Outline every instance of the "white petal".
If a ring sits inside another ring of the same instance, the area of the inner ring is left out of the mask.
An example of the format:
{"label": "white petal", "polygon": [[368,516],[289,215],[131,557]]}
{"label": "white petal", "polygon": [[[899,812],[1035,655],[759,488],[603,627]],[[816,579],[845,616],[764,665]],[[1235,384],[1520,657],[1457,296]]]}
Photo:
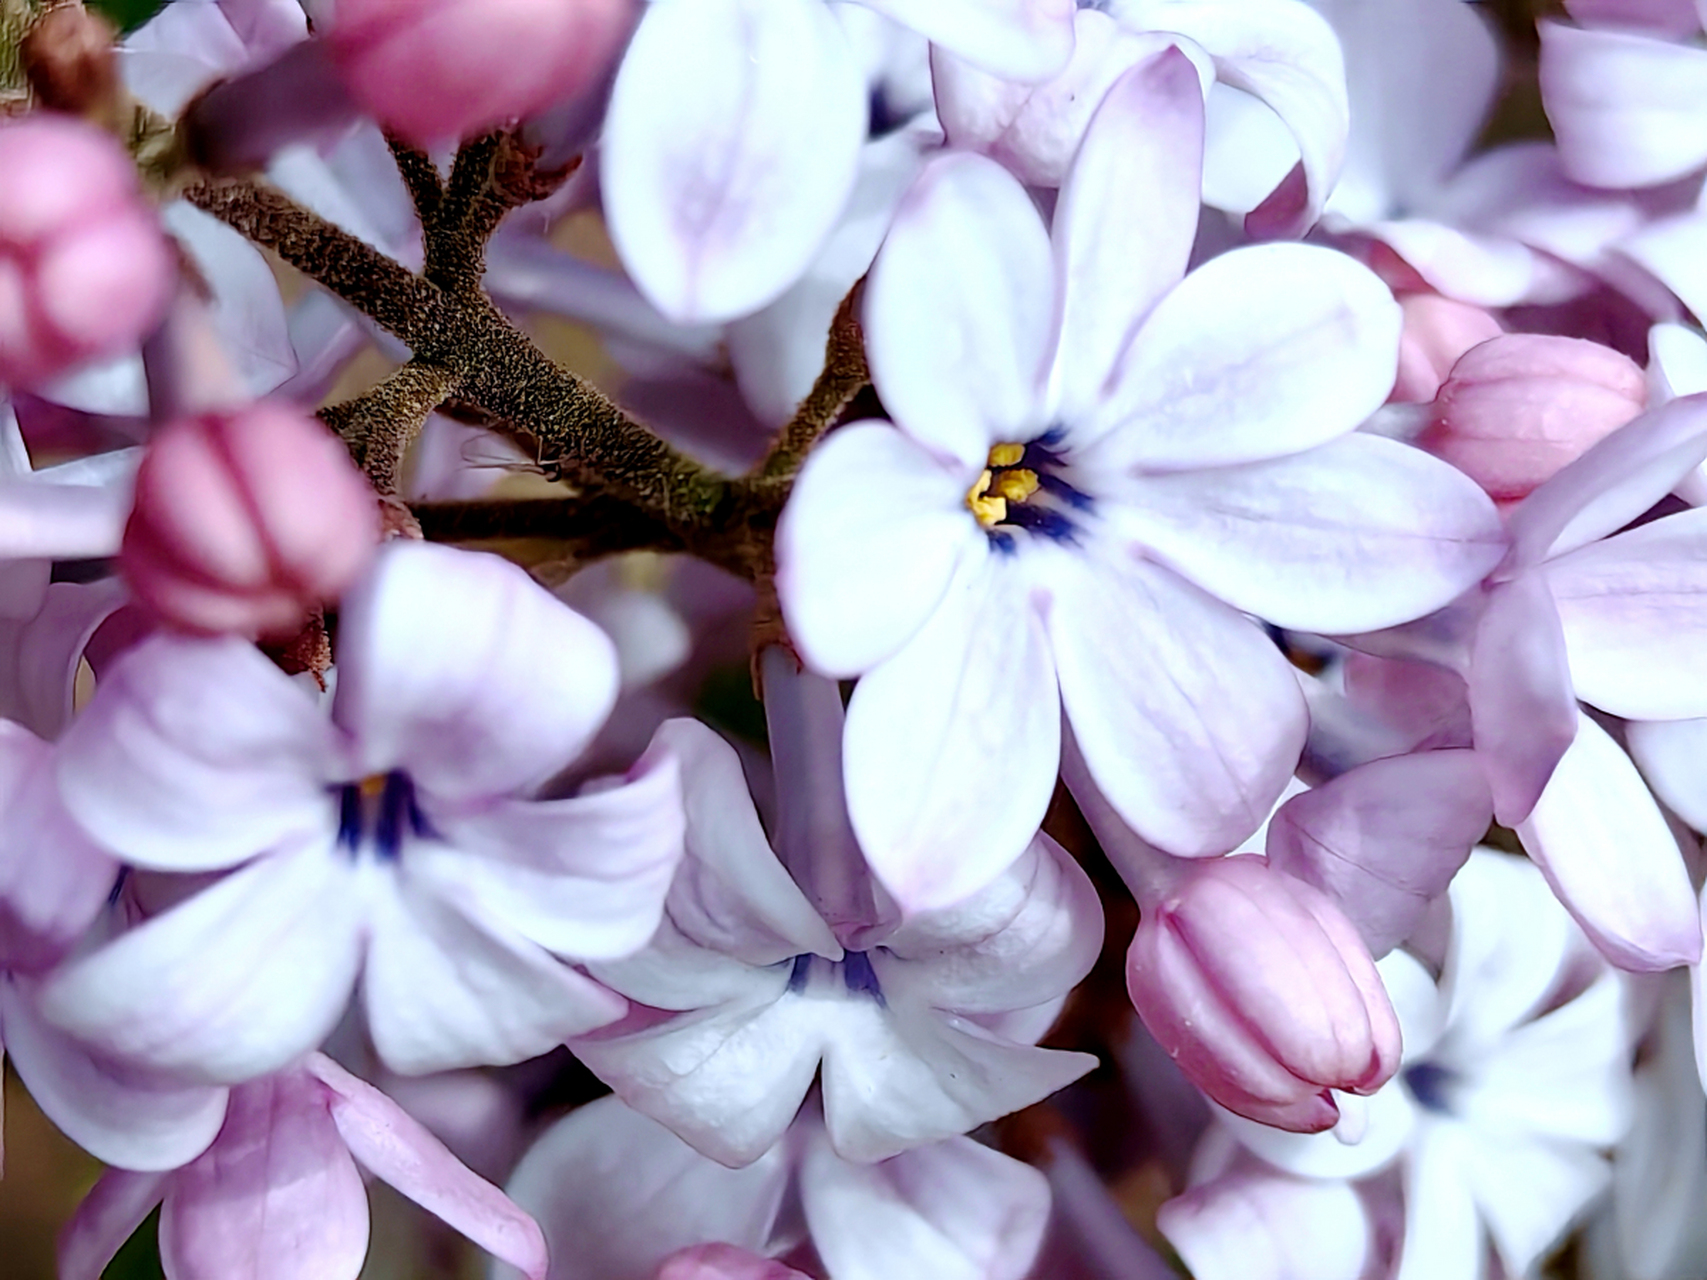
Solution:
{"label": "white petal", "polygon": [[341,602],[334,719],[355,738],[357,776],[402,767],[436,803],[477,805],[536,786],[566,766],[588,744],[613,707],[619,684],[614,648],[602,631],[533,581],[525,571],[499,557],[402,539],[386,545],[371,573]]}
{"label": "white petal", "polygon": [[1476,1203],[1465,1177],[1473,1167],[1473,1153],[1466,1134],[1459,1126],[1448,1124],[1425,1124],[1404,1165],[1405,1213],[1402,1253],[1393,1280],[1441,1280],[1445,1277],[1482,1276],[1485,1248]]}
{"label": "white petal", "polygon": [[1356,1280],[1363,1275],[1375,1245],[1370,1215],[1350,1183],[1285,1177],[1253,1161],[1164,1203],[1158,1216],[1158,1227],[1199,1280]]}
{"label": "white petal", "polygon": [[1490,573],[1506,553],[1505,537],[1492,502],[1467,476],[1419,449],[1357,432],[1302,454],[1242,466],[1125,477],[1114,520],[1139,554],[1149,554],[1234,607],[1286,628],[1329,633],[1368,631],[1415,619],[1443,606]]}
{"label": "white petal", "polygon": [[1058,72],[1073,51],[1073,6],[1063,0],[861,0],[865,4],[989,72],[1015,81],[1041,81]]}
{"label": "white petal", "polygon": [[835,677],[861,674],[893,654],[917,632],[941,600],[959,563],[984,553],[984,536],[964,499],[972,476],[939,462],[905,434],[883,423],[857,423],[836,431],[809,455],[779,522],[776,541],[777,589],[791,636],[814,669]]}
{"label": "white petal", "polygon": [[1707,830],[1707,754],[1707,719],[1631,723],[1627,728],[1627,747],[1656,795],[1683,820],[1698,831]]}
{"label": "white petal", "polygon": [[1522,1134],[1466,1130],[1477,1139],[1462,1170],[1508,1274],[1529,1274],[1542,1255],[1563,1237],[1570,1225],[1611,1180],[1611,1165],[1603,1155],[1581,1146],[1569,1146]]}
{"label": "white petal", "polygon": [[1049,356],[1056,291],[1050,245],[1039,215],[1021,185],[995,162],[974,154],[951,152],[928,163],[904,199],[867,282],[864,329],[874,385],[895,421],[917,441],[976,476],[992,443],[1032,440],[1049,424],[1038,421],[1038,396]]}
{"label": "white petal", "polygon": [[265,856],[58,970],[42,985],[41,1008],[49,1020],[117,1058],[207,1083],[236,1083],[276,1070],[319,1044],[342,1016],[355,981],[361,948],[362,897],[346,860],[327,841]]}
{"label": "white petal", "polygon": [[601,150],[601,182],[609,228],[626,266],[650,301],[678,322],[720,320],[754,311],[780,294],[806,269],[840,214],[854,182],[867,114],[859,67],[840,25],[818,0],[664,0],[648,6],[617,74]]}
{"label": "white petal", "polygon": [[1019,856],[1043,820],[1059,762],[1060,704],[1047,640],[1020,563],[989,553],[979,565],[963,567],[941,605],[908,645],[861,680],[850,703],[844,742],[848,806],[856,834],[876,874],[903,907],[912,910],[950,903],[983,887]]}
{"label": "white petal", "polygon": [[1107,397],[1074,439],[1099,442],[1085,465],[1094,468],[1187,468],[1247,462],[1292,454],[1348,433],[1380,407],[1393,387],[1402,317],[1390,291],[1369,270],[1345,255],[1314,246],[1266,245],[1234,250],[1198,267],[1152,310],[1117,369]]}
{"label": "white petal", "polygon": [[1057,595],[1048,620],[1066,712],[1090,776],[1124,822],[1146,839],[1173,853],[1195,856],[1231,850],[1266,818],[1297,762],[1307,727],[1302,693],[1284,658],[1258,627],[1167,569],[1117,554],[1095,559],[1066,554],[1057,555],[1051,582]]}

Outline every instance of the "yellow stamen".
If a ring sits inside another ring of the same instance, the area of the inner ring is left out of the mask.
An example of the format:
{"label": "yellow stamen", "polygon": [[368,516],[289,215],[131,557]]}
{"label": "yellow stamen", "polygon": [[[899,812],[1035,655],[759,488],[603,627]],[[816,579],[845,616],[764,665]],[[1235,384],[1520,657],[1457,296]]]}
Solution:
{"label": "yellow stamen", "polygon": [[982,472],[978,481],[967,493],[966,501],[969,508],[984,527],[994,527],[1007,517],[1007,503],[1004,497],[988,495],[992,480],[992,472],[987,469]]}
{"label": "yellow stamen", "polygon": [[1028,469],[1014,469],[1002,472],[994,478],[991,487],[993,493],[1011,502],[1023,502],[1032,496],[1039,488],[1039,479],[1036,473]]}
{"label": "yellow stamen", "polygon": [[363,778],[359,784],[359,791],[363,798],[371,800],[381,795],[385,787],[386,775],[382,774],[374,774]]}
{"label": "yellow stamen", "polygon": [[1025,450],[1024,444],[1005,443],[992,446],[987,457],[990,468],[1001,468],[1014,466],[1023,458]]}

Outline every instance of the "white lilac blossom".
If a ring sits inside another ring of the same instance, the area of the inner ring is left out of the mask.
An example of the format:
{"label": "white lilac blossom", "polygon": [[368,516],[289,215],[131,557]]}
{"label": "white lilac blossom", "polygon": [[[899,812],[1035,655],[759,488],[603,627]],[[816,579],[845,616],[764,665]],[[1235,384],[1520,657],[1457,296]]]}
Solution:
{"label": "white lilac blossom", "polygon": [[110,1169],[90,1192],[60,1240],[60,1280],[97,1280],[121,1245],[156,1205],[161,1205],[160,1248],[166,1274],[188,1280],[237,1275],[290,1274],[324,1280],[355,1280],[367,1253],[369,1222],[363,1170],[376,1175],[533,1280],[544,1280],[548,1263],[539,1226],[493,1186],[471,1172],[392,1100],[318,1053],[296,1067],[234,1088],[223,1126],[207,1150],[182,1167],[149,1174]]}
{"label": "white lilac blossom", "polygon": [[[818,0],[656,0],[646,12],[617,73],[601,150],[601,184],[612,237],[637,285],[664,314],[678,321],[713,321],[753,312],[789,288],[811,262],[847,204],[868,126],[868,102],[858,52],[836,14],[842,6]],[[871,7],[994,73],[1029,81],[1047,77],[1065,63],[1072,49],[1072,6],[1057,0],[874,0]]]}
{"label": "white lilac blossom", "polygon": [[[574,759],[602,723],[616,695],[615,656],[599,631],[501,560],[443,548],[393,544],[343,602],[330,718],[312,695],[243,641],[153,637],[123,657],[58,746],[57,777],[68,811],[128,864],[176,872],[231,871],[188,899],[71,961],[51,977],[42,996],[51,1018],[111,1055],[203,1080],[236,1083],[279,1068],[320,1043],[338,1020],[359,977],[374,1045],[385,1064],[406,1073],[522,1059],[622,1014],[625,1003],[557,958],[615,957],[637,949],[653,931],[682,844],[676,763],[665,750],[648,754],[619,785],[562,799],[533,798],[534,790]],[[204,976],[194,985],[172,979],[186,965]]]}
{"label": "white lilac blossom", "polygon": [[1088,970],[1101,943],[1100,910],[1083,871],[1042,834],[1004,876],[956,906],[899,919],[871,878],[847,825],[840,787],[841,701],[832,681],[789,671],[791,659],[772,649],[765,658],[766,700],[777,767],[777,853],[768,845],[732,748],[696,721],[671,721],[657,735],[682,761],[688,817],[686,856],[666,904],[666,922],[647,948],[624,960],[590,964],[593,975],[637,1003],[628,1019],[574,1042],[576,1053],[634,1107],[664,1124],[702,1153],[733,1167],[750,1163],[778,1143],[817,1077],[828,1140],[843,1159],[871,1161],[966,1131],[1053,1093],[1095,1065],[1086,1055],[1035,1048],[1068,991]]}
{"label": "white lilac blossom", "polygon": [[[884,1280],[916,1273],[948,1280],[1021,1280],[1030,1273],[1049,1214],[1049,1186],[1038,1171],[966,1138],[952,1138],[873,1164],[851,1163],[838,1155],[814,1109],[802,1113],[779,1143],[744,1168],[730,1169],[709,1159],[652,1121],[609,1097],[593,1103],[549,1128],[519,1165],[506,1191],[543,1226],[552,1254],[551,1280],[654,1280],[660,1262],[684,1248],[711,1241],[732,1244],[764,1257],[798,1258],[803,1251],[822,1262],[811,1271],[827,1280]],[[513,1280],[515,1272],[498,1267],[494,1280]],[[628,1231],[603,1230],[612,1221],[624,1222]]]}
{"label": "white lilac blossom", "polygon": [[1499,562],[1505,542],[1490,502],[1460,473],[1412,449],[1352,430],[1384,400],[1393,380],[1399,318],[1389,292],[1351,259],[1309,246],[1261,246],[1227,253],[1182,279],[1195,227],[1203,108],[1195,70],[1172,49],[1127,73],[1103,101],[1060,197],[1051,238],[1019,183],[986,158],[956,152],[931,163],[904,203],[868,284],[866,324],[874,382],[897,423],[857,423],[836,432],[809,459],[778,531],[778,588],[791,632],[809,663],[834,675],[862,674],[849,710],[846,771],[854,830],[885,885],[907,905],[946,903],[978,887],[1019,854],[1044,814],[1059,757],[1062,705],[1093,779],[1130,826],[1174,854],[1220,853],[1253,831],[1283,787],[1304,738],[1303,702],[1288,666],[1246,614],[1321,631],[1356,631],[1366,619],[1416,617],[1450,598]]}
{"label": "white lilac blossom", "polygon": [[[1225,1114],[1201,1157],[1210,1166],[1232,1164],[1229,1135],[1280,1173],[1324,1183],[1370,1179],[1392,1165],[1402,1172],[1403,1236],[1387,1274],[1394,1280],[1472,1280],[1488,1274],[1485,1258],[1491,1245],[1506,1275],[1525,1275],[1611,1180],[1607,1151],[1624,1136],[1633,1115],[1622,977],[1598,959],[1531,864],[1484,849],[1473,855],[1450,889],[1450,933],[1438,982],[1409,951],[1395,951],[1381,967],[1405,1028],[1405,1066],[1394,1080],[1370,1099],[1358,1130],[1315,1135],[1286,1134]],[[1226,1253],[1198,1259],[1198,1246],[1215,1251],[1216,1202],[1249,1194],[1235,1175],[1209,1178],[1162,1211],[1161,1225],[1202,1280],[1238,1275]],[[1301,1217],[1279,1233],[1305,1250]]]}

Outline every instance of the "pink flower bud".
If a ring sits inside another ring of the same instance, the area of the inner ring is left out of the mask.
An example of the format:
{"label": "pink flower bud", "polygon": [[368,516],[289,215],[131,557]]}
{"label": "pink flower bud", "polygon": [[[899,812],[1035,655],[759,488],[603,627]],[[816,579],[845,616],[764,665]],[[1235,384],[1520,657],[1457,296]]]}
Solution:
{"label": "pink flower bud", "polygon": [[1401,1061],[1399,1026],[1372,959],[1355,928],[1329,898],[1308,884],[1273,869],[1262,856],[1239,855],[1200,861],[1187,870],[1175,888],[1147,909],[1128,952],[1128,992],[1147,1027],[1189,1078],[1220,1105],[1257,1121],[1293,1131],[1310,1132],[1331,1128],[1339,1115],[1328,1089],[1368,1094],[1390,1078]]}
{"label": "pink flower bud", "polygon": [[36,385],[87,359],[115,353],[139,341],[158,321],[168,299],[176,263],[150,207],[143,201],[132,162],[116,141],[92,126],[66,116],[40,113],[0,124],[0,370],[0,381],[17,386]]}
{"label": "pink flower bud", "polygon": [[1487,310],[1431,292],[1400,294],[1403,323],[1397,377],[1390,399],[1403,403],[1426,403],[1432,400],[1455,363],[1471,348],[1503,333],[1501,325]]}
{"label": "pink flower bud", "polygon": [[459,138],[539,110],[597,86],[636,20],[635,0],[338,0],[335,20],[328,35],[329,51],[354,97],[387,126],[421,145]]}
{"label": "pink flower bud", "polygon": [[135,503],[121,550],[121,563],[138,597],[170,624],[192,632],[285,635],[301,624],[308,609],[342,591],[368,563],[380,535],[377,497],[350,460],[344,445],[316,420],[283,403],[259,402],[234,411],[216,412],[174,422],[156,435],[138,471]]}
{"label": "pink flower bud", "polygon": [[809,1280],[804,1274],[779,1262],[765,1258],[737,1246],[724,1243],[708,1243],[694,1246],[674,1253],[661,1264],[655,1280]]}
{"label": "pink flower bud", "polygon": [[1496,500],[1506,504],[1522,498],[1598,441],[1640,414],[1647,403],[1643,370],[1621,353],[1585,340],[1555,336],[1514,334],[1497,337],[1474,347],[1457,362],[1435,399],[1432,420],[1417,442],[1472,477]]}

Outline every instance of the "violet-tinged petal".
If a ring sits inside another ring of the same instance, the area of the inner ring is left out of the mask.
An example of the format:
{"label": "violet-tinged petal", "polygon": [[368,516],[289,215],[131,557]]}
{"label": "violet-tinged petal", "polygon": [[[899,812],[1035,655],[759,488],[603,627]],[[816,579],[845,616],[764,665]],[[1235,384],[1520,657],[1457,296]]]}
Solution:
{"label": "violet-tinged petal", "polygon": [[1707,510],[1698,509],[1663,518],[1549,561],[1541,571],[1558,608],[1572,678],[1579,698],[1614,715],[1635,720],[1683,719],[1707,716],[1707,675],[1699,658],[1707,637]]}
{"label": "violet-tinged petal", "polygon": [[161,1173],[138,1173],[120,1169],[108,1169],[85,1197],[60,1233],[57,1252],[57,1274],[60,1280],[99,1280],[110,1261],[161,1200],[169,1175]]}
{"label": "violet-tinged petal", "polygon": [[[826,1007],[821,1001],[785,997],[788,968],[778,965],[768,988],[755,980],[745,995],[714,1007],[687,1012],[666,1021],[628,1033],[611,1032],[579,1040],[574,1051],[630,1106],[664,1125],[705,1156],[733,1169],[751,1164],[778,1143],[796,1115],[817,1074],[827,1032],[838,1016],[855,1008],[852,995]],[[877,1027],[872,1044],[890,1048],[875,1002],[860,997],[874,1012]]]}
{"label": "violet-tinged petal", "polygon": [[45,593],[29,617],[14,621],[0,616],[0,710],[0,714],[23,725],[43,738],[57,738],[72,718],[78,668],[94,632],[129,598],[121,582],[107,579],[92,583],[44,583]]}
{"label": "violet-tinged petal", "polygon": [[1047,835],[1039,833],[1024,856],[986,889],[950,907],[913,914],[868,955],[880,987],[892,1001],[971,1015],[1001,1014],[1038,1005],[1065,995],[1088,973],[1102,946],[1102,910],[1094,888],[1078,863]]}
{"label": "violet-tinged petal", "polygon": [[873,382],[892,417],[912,438],[976,478],[993,443],[1029,440],[1042,432],[1037,403],[1048,358],[1056,290],[1050,244],[1041,219],[1023,187],[995,162],[975,154],[951,151],[928,163],[902,201],[867,281],[863,323]]}
{"label": "violet-tinged petal", "polygon": [[835,1020],[826,1019],[822,1080],[825,1120],[833,1147],[845,1159],[860,1163],[883,1160],[914,1147],[947,1139],[1039,1101],[1079,1078],[1098,1064],[1093,1055],[1037,1048],[1003,1041],[973,1022],[945,1012],[892,1001],[887,1009],[868,998],[841,1003]]}
{"label": "violet-tinged petal", "polygon": [[426,819],[443,839],[412,842],[406,854],[409,878],[431,886],[444,901],[455,902],[557,954],[592,960],[628,954],[643,946],[656,929],[683,847],[680,768],[675,756],[661,746],[648,751],[619,785],[559,800],[502,800],[477,813],[440,817],[428,809]]}
{"label": "violet-tinged petal", "polygon": [[1583,714],[1572,746],[1564,755],[1529,819],[1518,828],[1522,841],[1563,904],[1605,956],[1621,968],[1648,972],[1701,961],[1702,926],[1678,843],[1632,764],[1604,730]]}
{"label": "violet-tinged petal", "polygon": [[[506,1189],[515,1203],[541,1223],[552,1257],[551,1280],[653,1280],[659,1263],[679,1249],[708,1241],[721,1241],[766,1253],[789,1179],[791,1162],[785,1149],[776,1146],[746,1168],[730,1170],[704,1157],[663,1127],[611,1097],[582,1107],[547,1130],[520,1163]],[[493,1275],[510,1280],[520,1273],[500,1264]]]}
{"label": "violet-tinged petal", "polygon": [[830,1273],[839,1276],[928,1275],[935,1280],[1021,1280],[1031,1272],[1049,1217],[1050,1195],[1047,1181],[1039,1171],[961,1136],[872,1164],[848,1162],[821,1133],[809,1134],[800,1170],[800,1198],[815,1247]]}
{"label": "violet-tinged petal", "polygon": [[123,655],[106,673],[98,692],[57,744],[57,778],[67,809],[78,823],[128,862],[162,870],[191,871],[231,866],[285,842],[320,834],[330,843],[336,818],[324,785],[337,757],[331,728],[311,697],[250,644],[230,637],[204,641],[157,634]]}
{"label": "violet-tinged petal", "polygon": [[1313,224],[1338,175],[1350,125],[1344,60],[1334,31],[1317,11],[1297,0],[1117,0],[1109,8],[1123,24],[1185,35],[1211,55],[1219,82],[1258,98],[1277,115],[1297,144],[1306,194],[1261,228],[1264,235],[1299,235]]}
{"label": "violet-tinged petal", "polygon": [[296,372],[297,360],[290,342],[288,321],[272,270],[258,248],[221,221],[180,199],[161,209],[161,221],[183,246],[211,292],[211,314],[223,348],[235,365],[243,387],[250,396],[260,397],[274,390]]}
{"label": "violet-tinged petal", "polygon": [[1707,830],[1707,719],[1633,722],[1626,729],[1626,745],[1649,785],[1662,802],[1698,832]]}
{"label": "violet-tinged petal", "polygon": [[987,71],[1014,81],[1031,82],[1042,81],[1060,70],[1073,52],[1073,4],[1060,0],[862,0],[868,6]]}
{"label": "violet-tinged petal", "polygon": [[[1084,464],[1093,470],[1189,470],[1282,457],[1349,433],[1383,404],[1393,386],[1403,315],[1386,287],[1365,267],[1342,254],[1313,246],[1265,245],[1234,250],[1198,267],[1153,308],[1112,374],[1105,399],[1074,432],[1074,446],[1095,444]],[[1229,312],[1227,298],[1241,299]]]}
{"label": "violet-tinged petal", "polygon": [[1542,573],[1526,573],[1488,589],[1486,606],[1472,641],[1466,680],[1475,748],[1483,762],[1496,816],[1509,827],[1527,818],[1576,732],[1578,710],[1565,638],[1548,580]]}
{"label": "violet-tinged petal", "polygon": [[1156,1226],[1199,1280],[1360,1280],[1375,1245],[1368,1212],[1349,1182],[1308,1180],[1273,1172],[1253,1162],[1171,1199],[1161,1206]]}
{"label": "violet-tinged petal", "polygon": [[1184,276],[1197,228],[1200,200],[1204,120],[1203,98],[1196,69],[1187,56],[1171,46],[1125,73],[1109,90],[1085,134],[1057,204],[1053,236],[1061,311],[1051,391],[1056,412],[1071,421],[1095,406],[1131,340],[1154,305]]}
{"label": "violet-tinged petal", "polygon": [[835,431],[808,456],[779,522],[776,541],[777,589],[792,638],[814,669],[831,676],[852,676],[871,669],[905,645],[940,604],[959,565],[986,554],[984,535],[964,503],[970,477],[938,461],[908,435],[882,422],[861,422]]}
{"label": "violet-tinged petal", "polygon": [[0,553],[8,559],[27,558],[52,559],[98,558],[112,555],[117,550],[130,503],[129,485],[56,484],[43,482],[38,478],[17,477],[0,480]]}
{"label": "violet-tinged petal", "polygon": [[1117,531],[1147,553],[1234,607],[1289,629],[1334,633],[1367,631],[1410,621],[1441,607],[1483,578],[1505,556],[1506,539],[1493,503],[1468,476],[1415,448],[1356,432],[1302,454],[1234,467],[1124,476],[1121,482],[1122,508],[1115,513]]}
{"label": "violet-tinged petal", "polygon": [[626,1009],[626,1002],[491,916],[477,903],[462,899],[426,875],[417,879],[406,868],[401,875],[375,874],[369,884],[368,925],[370,936],[363,976],[363,998],[375,1051],[389,1069],[411,1075],[477,1065],[506,1065],[542,1054],[568,1037],[617,1020]]}
{"label": "violet-tinged petal", "polygon": [[[806,952],[840,960],[841,949],[822,919],[772,851],[750,796],[738,754],[722,738],[696,720],[678,719],[661,726],[656,739],[681,758],[687,821],[688,855],[670,891],[667,910],[671,925],[698,946],[758,966],[771,965]],[[779,797],[786,813],[797,812],[799,796]],[[840,769],[831,774],[840,804]],[[770,711],[772,681],[767,680],[766,707]],[[778,834],[790,830],[784,817]],[[779,772],[794,765],[777,761]],[[830,687],[840,709],[839,692]]]}
{"label": "violet-tinged petal", "polygon": [[218,1086],[186,1085],[103,1059],[41,1019],[33,1004],[33,984],[0,978],[0,1020],[14,1068],[40,1110],[71,1139],[104,1163],[126,1169],[150,1171],[175,1169],[200,1155],[219,1132],[226,1110],[226,1089]]}
{"label": "violet-tinged petal", "polygon": [[1164,567],[1119,554],[1095,558],[1060,553],[1050,565],[1055,598],[1047,618],[1063,703],[1090,775],[1124,821],[1153,843],[1182,856],[1219,854],[1237,845],[1264,820],[1296,763],[1307,729],[1303,697],[1283,656],[1258,627]]}
{"label": "violet-tinged petal", "polygon": [[875,873],[905,910],[950,904],[982,887],[1020,856],[1047,809],[1059,760],[1060,704],[1047,636],[1021,565],[993,553],[961,569],[935,613],[906,647],[860,680],[849,707],[844,743],[848,807],[855,831]]}
{"label": "violet-tinged petal", "polygon": [[1649,509],[1707,456],[1707,394],[1679,397],[1641,416],[1599,442],[1536,489],[1509,513],[1508,525],[1513,545],[1511,565],[1520,568],[1582,547],[1617,530]]}
{"label": "violet-tinged petal", "polygon": [[495,1186],[470,1171],[434,1135],[383,1093],[317,1052],[305,1061],[303,1071],[326,1088],[331,1119],[342,1141],[360,1165],[495,1256],[518,1268],[531,1280],[544,1280],[548,1268],[545,1242],[539,1226]]}
{"label": "violet-tinged petal", "polygon": [[1507,236],[1474,233],[1437,220],[1417,217],[1377,223],[1370,228],[1371,234],[1392,248],[1431,287],[1470,303],[1491,307],[1506,306],[1526,300],[1537,290],[1537,277],[1543,269],[1534,251]]}
{"label": "violet-tinged petal", "polygon": [[357,774],[405,768],[419,788],[447,807],[481,804],[535,787],[567,765],[590,741],[613,707],[619,682],[614,648],[601,630],[553,597],[522,569],[500,558],[422,542],[394,541],[382,549],[376,568],[342,600],[334,720],[354,737]]}
{"label": "violet-tinged petal", "polygon": [[167,1274],[177,1280],[286,1280],[307,1274],[323,1280],[355,1280],[366,1255],[369,1225],[367,1196],[361,1175],[327,1113],[317,1082],[293,1069],[234,1088],[224,1128],[210,1150],[174,1176],[165,1191],[159,1230],[160,1254]]}
{"label": "violet-tinged petal", "polygon": [[276,1070],[320,1043],[342,1016],[358,973],[362,895],[353,872],[328,839],[259,858],[170,909],[57,969],[41,986],[41,1007],[46,1018],[103,1052],[194,1081],[232,1084]]}
{"label": "violet-tinged petal", "polygon": [[754,311],[785,290],[806,269],[840,214],[855,180],[868,107],[856,60],[834,15],[818,0],[669,0],[648,6],[616,76],[601,151],[601,182],[610,232],[632,276],[651,301],[677,322],[720,320]]}
{"label": "violet-tinged petal", "polygon": [[1491,820],[1491,806],[1479,764],[1471,751],[1445,750],[1382,759],[1357,767],[1285,803],[1270,823],[1267,847],[1270,865],[1318,888],[1338,903],[1376,958],[1386,954],[1414,931],[1429,903],[1442,894]]}
{"label": "violet-tinged petal", "polygon": [[1626,31],[1580,29],[1554,21],[1540,22],[1541,43],[1540,81],[1544,102],[1566,172],[1575,180],[1594,186],[1619,188],[1649,186],[1681,177],[1707,162],[1707,122],[1694,107],[1707,90],[1707,51]]}

